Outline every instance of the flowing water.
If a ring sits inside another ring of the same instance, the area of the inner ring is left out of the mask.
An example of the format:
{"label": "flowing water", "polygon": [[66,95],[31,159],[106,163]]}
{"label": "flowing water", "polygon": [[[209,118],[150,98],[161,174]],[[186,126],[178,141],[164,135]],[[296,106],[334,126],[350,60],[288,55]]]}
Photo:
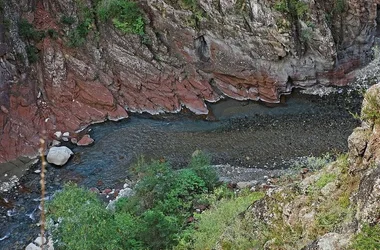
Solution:
{"label": "flowing water", "polygon": [[[254,102],[228,100],[208,105],[217,121],[206,121],[189,114],[164,115],[160,116],[132,115],[129,119],[117,122],[108,122],[91,126],[91,135],[95,140],[95,145],[88,147],[76,147],[69,145],[75,153],[67,165],[61,168],[48,165],[47,182],[47,190],[49,197],[67,181],[73,181],[88,188],[95,187],[101,190],[108,188],[120,188],[130,175],[129,169],[138,156],[144,155],[146,159],[163,159],[170,162],[176,167],[185,167],[194,151],[198,149],[208,153],[212,158],[213,164],[229,164],[240,168],[230,170],[223,168],[222,174],[235,181],[245,181],[261,178],[272,173],[279,175],[291,166],[291,162],[301,157],[313,155],[319,156],[327,152],[341,152],[347,150],[347,139],[352,130],[358,123],[349,112],[357,112],[361,102],[359,97],[346,94],[337,94],[322,98],[297,94],[293,94],[285,104],[270,107]],[[22,249],[37,236],[39,230],[37,226],[39,213],[39,175],[34,172],[40,165],[34,164],[21,178],[18,185],[9,192],[0,194],[0,249]],[[0,176],[4,175],[0,168]]]}

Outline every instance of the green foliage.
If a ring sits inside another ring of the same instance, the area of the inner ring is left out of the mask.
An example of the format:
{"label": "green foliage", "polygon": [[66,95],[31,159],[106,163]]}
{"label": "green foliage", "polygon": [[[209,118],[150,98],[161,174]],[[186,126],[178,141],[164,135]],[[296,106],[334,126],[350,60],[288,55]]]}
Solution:
{"label": "green foliage", "polygon": [[298,173],[301,169],[306,168],[310,171],[316,171],[321,169],[327,165],[328,163],[332,162],[333,159],[331,155],[327,153],[327,154],[324,155],[320,157],[316,157],[312,156],[305,158],[307,159],[302,159],[295,162],[294,163],[292,167],[292,169],[296,170]]}
{"label": "green foliage", "polygon": [[39,57],[38,55],[39,51],[35,46],[31,45],[27,46],[26,47],[26,52],[28,57],[28,61],[31,63],[33,63],[37,62]]}
{"label": "green foliage", "polygon": [[63,15],[60,20],[62,24],[70,26],[75,23],[75,18],[71,16],[69,16]]}
{"label": "green foliage", "polygon": [[144,249],[144,245],[141,240],[141,232],[145,229],[146,225],[143,220],[128,213],[115,213],[113,216],[116,230],[116,233],[118,245],[118,248],[115,249]]}
{"label": "green foliage", "polygon": [[172,215],[166,215],[161,211],[157,209],[148,210],[143,213],[141,217],[145,224],[144,228],[140,233],[139,238],[140,236],[143,240],[147,249],[167,249],[171,246],[176,243],[176,236],[179,232],[181,228],[183,222],[176,216]]}
{"label": "green foliage", "polygon": [[[212,189],[208,190],[207,183],[211,188],[216,186],[215,174],[208,164],[209,160],[205,155],[200,153],[197,157],[193,157],[190,168],[174,171],[167,162],[154,161],[148,164],[140,160],[135,169],[141,177],[135,187],[135,195],[127,198],[121,198],[115,203],[115,214],[109,213],[95,195],[73,185],[66,185],[63,191],[57,194],[55,198],[48,206],[49,218],[56,222],[62,221],[57,227],[50,226],[56,239],[61,244],[56,246],[68,249],[167,249],[177,244],[178,238],[186,227],[188,218],[192,216],[195,204],[210,203],[207,198]],[[200,170],[205,171],[201,176],[197,174]],[[217,196],[223,196],[223,192],[218,191]],[[204,180],[211,176],[213,180]]]}
{"label": "green foliage", "polygon": [[209,156],[201,151],[197,151],[197,153],[193,155],[193,156],[189,164],[189,168],[193,169],[198,176],[205,182],[205,184],[209,191],[213,190],[216,186],[218,182],[218,177],[216,172],[211,168],[210,169],[211,161],[211,160]]}
{"label": "green foliage", "polygon": [[346,0],[336,0],[334,7],[334,10],[333,11],[338,14],[344,13],[346,9]]}
{"label": "green foliage", "polygon": [[313,34],[312,29],[313,28],[307,27],[303,29],[302,28],[300,39],[302,40],[300,41],[306,42],[310,42],[312,38]]}
{"label": "green foliage", "polygon": [[305,2],[298,0],[280,0],[276,2],[274,6],[275,10],[290,16],[291,17],[297,19],[302,19],[307,12],[309,7],[308,6]]}
{"label": "green foliage", "polygon": [[200,6],[198,0],[180,0],[178,1],[174,0],[170,0],[170,3],[178,6],[183,9],[192,11],[192,15],[187,19],[187,25],[195,28],[199,27],[199,23],[202,19],[206,17],[206,14]]}
{"label": "green foliage", "polygon": [[342,222],[346,215],[345,211],[340,208],[335,207],[331,207],[329,211],[323,211],[318,214],[317,219],[318,226],[322,229],[329,231],[333,230],[335,226]]}
{"label": "green foliage", "polygon": [[365,94],[365,101],[366,105],[364,105],[362,110],[361,117],[362,120],[371,120],[377,123],[380,121],[380,93],[379,89],[375,89],[372,91],[370,91]]}
{"label": "green foliage", "polygon": [[357,234],[353,241],[352,248],[358,250],[371,250],[380,249],[380,225],[378,224],[377,224],[373,226],[368,225],[364,225],[360,233]]}
{"label": "green foliage", "polygon": [[329,173],[325,174],[321,175],[321,176],[317,181],[315,184],[315,188],[316,187],[319,189],[323,188],[325,185],[335,180],[337,176],[336,175],[331,173]]}
{"label": "green foliage", "polygon": [[[76,2],[78,5],[78,21],[76,27],[71,29],[68,34],[68,41],[67,43],[69,47],[79,47],[85,44],[88,35],[94,28],[94,21],[95,19],[93,11],[80,0]],[[71,26],[75,23],[75,18],[70,16],[61,16],[61,22],[66,25]]]}
{"label": "green foliage", "polygon": [[47,33],[49,36],[51,38],[55,40],[58,38],[58,32],[54,29],[48,29]]}
{"label": "green foliage", "polygon": [[30,23],[25,19],[21,19],[18,24],[19,32],[19,34],[25,39],[29,39],[27,40],[38,42],[44,38],[45,37],[45,33],[42,31],[38,31],[35,29],[34,28],[32,24]]}
{"label": "green foliage", "polygon": [[196,0],[181,0],[179,1],[181,6],[182,8],[183,6],[183,8],[192,10],[196,8],[197,8],[198,4],[198,1]]}
{"label": "green foliage", "polygon": [[[177,247],[177,249],[213,249],[216,244],[220,239],[224,231],[232,222],[234,222],[238,215],[246,210],[249,205],[262,198],[264,194],[260,192],[256,192],[252,193],[246,193],[231,199],[224,199],[217,201],[213,204],[211,209],[195,215],[197,221],[195,227],[197,229],[189,228]],[[228,243],[232,245],[232,242]]]}
{"label": "green foliage", "polygon": [[104,22],[111,19],[114,26],[121,31],[125,33],[144,35],[145,22],[143,17],[143,13],[136,2],[131,1],[117,0],[111,0],[107,1],[105,0],[100,2],[97,9],[97,13],[100,20]]}
{"label": "green foliage", "polygon": [[79,47],[85,44],[87,34],[85,37],[78,29],[74,29],[70,31],[68,35],[68,43],[67,43],[69,47]]}
{"label": "green foliage", "polygon": [[111,216],[94,194],[91,193],[74,185],[70,184],[65,186],[63,191],[57,194],[52,202],[48,204],[48,218],[55,222],[60,221],[59,227],[50,224],[50,228],[59,241],[55,246],[58,249],[116,249],[118,241],[117,231]]}

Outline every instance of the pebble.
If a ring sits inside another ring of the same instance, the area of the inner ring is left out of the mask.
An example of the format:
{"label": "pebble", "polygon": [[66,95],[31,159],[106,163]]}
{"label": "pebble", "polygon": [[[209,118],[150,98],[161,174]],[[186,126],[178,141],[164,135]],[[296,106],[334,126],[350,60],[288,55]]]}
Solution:
{"label": "pebble", "polygon": [[58,140],[61,139],[62,133],[61,131],[56,131],[54,134],[55,136]]}
{"label": "pebble", "polygon": [[46,243],[46,238],[44,237],[40,238],[42,237],[37,237],[34,241],[34,243],[38,245],[38,246],[42,246],[41,245]]}
{"label": "pebble", "polygon": [[239,182],[238,181],[237,186],[239,189],[250,188],[252,187],[252,182]]}
{"label": "pebble", "polygon": [[108,188],[104,190],[103,191],[102,193],[106,194],[110,194],[112,190]]}
{"label": "pebble", "polygon": [[53,140],[52,142],[52,146],[60,146],[61,142],[57,140]]}
{"label": "pebble", "polygon": [[41,248],[40,247],[35,245],[34,243],[30,243],[25,249],[26,250],[41,250]]}

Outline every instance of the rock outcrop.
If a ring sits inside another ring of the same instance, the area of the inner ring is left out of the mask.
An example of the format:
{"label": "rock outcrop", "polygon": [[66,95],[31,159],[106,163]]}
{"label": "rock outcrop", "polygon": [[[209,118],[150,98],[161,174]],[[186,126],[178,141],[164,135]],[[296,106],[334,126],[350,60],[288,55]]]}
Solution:
{"label": "rock outcrop", "polygon": [[238,225],[242,232],[236,232],[227,228],[219,244],[234,247],[234,240],[249,235],[250,239],[256,239],[260,249],[295,249],[314,250],[347,249],[378,249],[380,244],[377,239],[380,226],[380,152],[378,125],[380,121],[380,101],[378,92],[380,83],[371,87],[366,93],[362,108],[362,126],[356,129],[348,139],[349,147],[349,153],[337,157],[336,161],[315,172],[310,172],[299,177],[293,177],[291,181],[285,179],[277,187],[269,188],[266,192],[266,196],[252,205],[238,221],[232,227]]}
{"label": "rock outcrop", "polygon": [[[208,114],[206,102],[215,102],[226,96],[241,100],[262,100],[266,102],[279,102],[281,95],[290,93],[294,87],[307,88],[316,85],[344,85],[353,77],[347,72],[367,62],[376,32],[377,0],[317,1],[300,1],[299,9],[281,8],[285,0],[271,1],[251,0],[247,1],[223,0],[218,1],[204,0],[194,1],[191,7],[180,4],[185,1],[157,0],[139,1],[138,5],[142,12],[145,25],[144,34],[126,34],[115,28],[111,21],[103,22],[97,16],[94,1],[85,0],[79,1],[70,0],[64,1],[41,0],[34,2],[6,0],[1,2],[0,41],[0,163],[21,155],[36,156],[39,137],[45,133],[50,141],[54,138],[53,133],[57,131],[68,131],[73,135],[90,124],[107,120],[118,120],[128,117],[127,111],[156,114],[164,112],[178,112],[184,107],[197,114]],[[72,48],[73,43],[81,44]]]}

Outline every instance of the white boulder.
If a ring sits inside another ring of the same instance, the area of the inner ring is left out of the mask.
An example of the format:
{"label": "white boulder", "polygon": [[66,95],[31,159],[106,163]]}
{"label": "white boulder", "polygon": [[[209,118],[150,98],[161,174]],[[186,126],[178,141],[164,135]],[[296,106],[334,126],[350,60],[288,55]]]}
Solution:
{"label": "white boulder", "polygon": [[47,161],[50,163],[57,165],[62,166],[67,163],[68,159],[73,155],[73,153],[69,148],[65,146],[60,146],[62,147],[54,147],[50,148],[50,149],[47,156]]}

